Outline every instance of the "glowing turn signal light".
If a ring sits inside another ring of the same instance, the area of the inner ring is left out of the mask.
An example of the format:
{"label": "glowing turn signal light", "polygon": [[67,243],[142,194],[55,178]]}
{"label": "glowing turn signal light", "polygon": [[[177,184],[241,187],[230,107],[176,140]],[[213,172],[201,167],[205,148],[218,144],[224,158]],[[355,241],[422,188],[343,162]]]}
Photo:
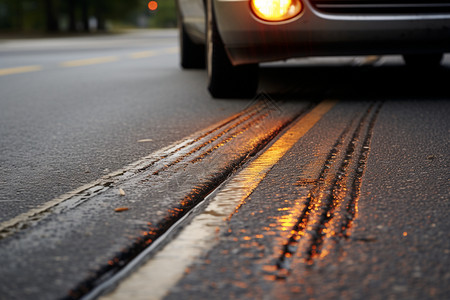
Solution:
{"label": "glowing turn signal light", "polygon": [[289,19],[299,14],[302,10],[303,6],[300,0],[251,0],[251,8],[255,15],[260,18],[267,21],[281,21]]}

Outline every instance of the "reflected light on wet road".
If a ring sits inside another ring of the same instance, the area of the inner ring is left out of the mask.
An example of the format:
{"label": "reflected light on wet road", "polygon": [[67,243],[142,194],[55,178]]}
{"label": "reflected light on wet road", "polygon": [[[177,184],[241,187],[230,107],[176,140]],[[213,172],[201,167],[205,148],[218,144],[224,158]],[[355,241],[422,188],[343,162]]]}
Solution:
{"label": "reflected light on wet road", "polygon": [[[235,213],[279,159],[330,110],[336,105],[337,101],[323,101],[298,121],[271,146],[261,155],[235,176],[217,193],[203,212],[194,218],[190,224],[170,243],[151,260],[135,273],[117,289],[115,293],[102,299],[122,299],[132,294],[136,296],[138,292],[148,299],[162,299],[169,289],[183,276],[184,272],[194,259],[210,249],[217,243],[220,232],[226,225],[226,217],[230,218]],[[244,239],[247,247],[255,247],[258,243],[252,242],[252,238],[249,236]],[[141,288],[137,288],[135,282],[138,282]]]}

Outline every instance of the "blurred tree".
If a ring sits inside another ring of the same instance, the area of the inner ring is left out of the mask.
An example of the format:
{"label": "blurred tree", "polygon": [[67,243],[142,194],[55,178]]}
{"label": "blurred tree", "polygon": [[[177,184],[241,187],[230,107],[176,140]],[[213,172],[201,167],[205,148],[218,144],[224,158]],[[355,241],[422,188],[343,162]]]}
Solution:
{"label": "blurred tree", "polygon": [[56,5],[56,0],[44,0],[43,6],[45,10],[46,27],[46,31],[49,32],[55,32],[59,31],[59,26],[58,13]]}
{"label": "blurred tree", "polygon": [[89,27],[89,4],[88,0],[81,0],[79,1],[78,1],[81,7],[81,18],[82,30],[85,32],[89,32],[90,28]]}
{"label": "blurred tree", "polygon": [[67,1],[68,17],[68,30],[71,32],[75,32],[77,31],[76,20],[76,0],[69,0]]}
{"label": "blurred tree", "polygon": [[156,11],[150,13],[151,17],[150,22],[150,27],[176,27],[177,22],[176,13],[176,7],[175,0],[159,0],[158,3],[158,7]]}
{"label": "blurred tree", "polygon": [[[106,2],[106,0],[94,0],[93,3],[94,9],[94,13],[97,23],[97,30],[101,31],[105,31],[106,29],[106,18],[109,17],[114,18],[115,16],[113,15],[117,12],[115,10],[118,2],[124,2],[122,1],[110,1]],[[129,2],[131,1],[127,1],[127,3]]]}
{"label": "blurred tree", "polygon": [[148,19],[151,27],[172,27],[176,25],[176,15],[175,0],[158,0],[158,8],[155,12],[150,12],[147,7],[149,0],[46,0],[0,0],[0,30],[27,31],[41,31],[54,32],[63,30],[72,32],[81,31],[87,32],[93,29],[101,31],[105,31],[109,22],[113,22],[121,24],[137,24],[137,19]]}

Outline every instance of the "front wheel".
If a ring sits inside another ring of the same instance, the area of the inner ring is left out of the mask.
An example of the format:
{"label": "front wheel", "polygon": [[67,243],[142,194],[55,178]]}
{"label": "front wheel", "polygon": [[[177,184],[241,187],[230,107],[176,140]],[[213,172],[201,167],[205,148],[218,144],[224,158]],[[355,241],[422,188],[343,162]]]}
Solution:
{"label": "front wheel", "polygon": [[187,32],[185,26],[180,17],[178,22],[179,32],[180,57],[180,63],[183,69],[205,69],[205,48],[203,45],[195,44],[190,37]]}
{"label": "front wheel", "polygon": [[218,32],[212,5],[212,0],[207,0],[207,35],[206,42],[208,81],[208,90],[214,98],[250,98],[255,95],[258,85],[258,65],[256,64],[233,66],[227,54],[222,40]]}

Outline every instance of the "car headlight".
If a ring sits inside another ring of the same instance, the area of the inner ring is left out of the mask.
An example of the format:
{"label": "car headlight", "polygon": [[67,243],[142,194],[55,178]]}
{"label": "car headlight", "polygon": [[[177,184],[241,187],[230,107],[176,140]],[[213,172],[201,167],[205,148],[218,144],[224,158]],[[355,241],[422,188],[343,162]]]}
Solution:
{"label": "car headlight", "polygon": [[302,11],[303,6],[300,0],[250,0],[252,10],[256,16],[264,20],[269,21],[281,21],[289,19],[296,16]]}

